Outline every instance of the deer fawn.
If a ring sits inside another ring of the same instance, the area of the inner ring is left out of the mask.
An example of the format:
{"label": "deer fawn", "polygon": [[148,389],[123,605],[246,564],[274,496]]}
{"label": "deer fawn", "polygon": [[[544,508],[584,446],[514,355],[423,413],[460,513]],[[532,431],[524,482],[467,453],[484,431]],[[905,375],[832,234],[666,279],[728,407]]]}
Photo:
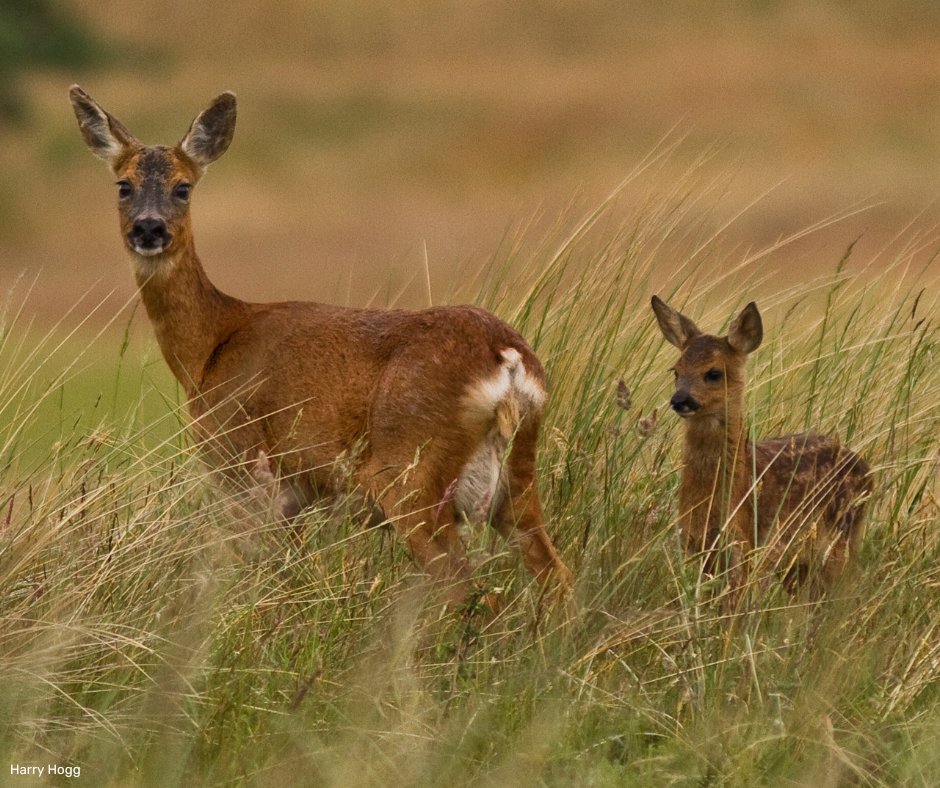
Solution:
{"label": "deer fawn", "polygon": [[195,120],[176,147],[144,145],[78,86],[71,87],[70,97],[83,137],[93,153],[107,162],[116,176],[121,230],[141,295],[164,358],[187,395],[189,412],[209,463],[241,483],[269,490],[283,518],[289,521],[311,503],[355,496],[373,522],[390,522],[403,537],[416,564],[446,587],[446,599],[458,603],[469,596],[471,570],[457,531],[458,518],[490,523],[520,551],[524,564],[540,583],[565,592],[573,580],[545,531],[536,482],[536,444],[545,396],[543,367],[522,336],[496,317],[472,306],[439,307],[418,311],[350,309],[310,302],[250,303],[222,293],[210,282],[196,253],[190,211],[192,192],[208,165],[224,154],[233,139],[237,100],[231,91],[219,95]]}
{"label": "deer fawn", "polygon": [[732,562],[729,574],[732,586],[740,589],[746,564],[742,553],[764,545],[766,560],[782,574],[789,589],[806,580],[813,586],[828,588],[842,575],[850,556],[856,552],[862,536],[865,501],[872,488],[867,462],[829,436],[804,432],[752,442],[747,438],[743,416],[746,359],[761,343],[763,336],[762,320],[755,304],[750,302],[732,324],[726,338],[703,334],[690,319],[653,296],[652,307],[664,337],[682,351],[675,370],[676,389],[669,404],[685,421],[684,464],[679,494],[680,527],[687,551],[706,555],[706,571],[714,571],[714,557],[724,527],[731,545]]}

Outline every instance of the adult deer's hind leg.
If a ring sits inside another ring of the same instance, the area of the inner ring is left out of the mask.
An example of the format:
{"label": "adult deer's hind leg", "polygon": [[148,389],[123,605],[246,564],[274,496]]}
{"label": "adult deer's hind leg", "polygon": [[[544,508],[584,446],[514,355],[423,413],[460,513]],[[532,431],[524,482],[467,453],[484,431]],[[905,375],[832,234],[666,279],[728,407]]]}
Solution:
{"label": "adult deer's hind leg", "polygon": [[536,431],[523,425],[513,440],[509,456],[506,462],[504,488],[496,503],[492,518],[492,524],[503,537],[518,551],[525,566],[541,585],[555,587],[565,595],[569,592],[573,583],[573,576],[558,554],[546,530],[536,483],[535,452]]}

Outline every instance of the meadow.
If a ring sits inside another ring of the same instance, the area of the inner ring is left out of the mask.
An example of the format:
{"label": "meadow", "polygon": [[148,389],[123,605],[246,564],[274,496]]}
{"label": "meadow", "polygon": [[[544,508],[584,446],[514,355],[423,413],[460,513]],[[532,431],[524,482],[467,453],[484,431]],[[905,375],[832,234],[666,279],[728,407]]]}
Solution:
{"label": "meadow", "polygon": [[[727,4],[541,0],[345,2],[230,0],[88,3],[49,0],[35,5],[77,23],[57,45],[20,33],[17,4],[0,9],[0,114],[18,103],[19,121],[0,123],[0,784],[422,786],[940,785],[940,350],[936,167],[940,152],[940,7],[933,0]],[[482,528],[467,535],[478,584],[504,600],[495,618],[476,605],[450,613],[430,603],[426,583],[394,536],[316,508],[303,515],[304,544],[295,544],[269,511],[218,485],[188,436],[184,402],[154,343],[115,230],[113,178],[82,144],[65,92],[77,81],[147,142],[174,143],[209,98],[228,88],[239,93],[239,123],[233,147],[200,185],[193,212],[199,250],[211,279],[225,291],[252,300],[307,298],[362,307],[474,302],[495,311],[529,339],[546,365],[551,395],[540,445],[540,486],[551,536],[576,576],[572,621],[548,607],[505,544]],[[778,584],[749,587],[737,614],[723,610],[724,580],[702,577],[678,545],[675,504],[682,426],[668,408],[675,349],[664,344],[648,304],[654,292],[716,331],[753,298],[764,316],[766,339],[751,360],[747,419],[755,437],[813,428],[833,433],[867,457],[876,479],[864,542],[852,572],[824,601],[789,597]],[[72,768],[31,776],[6,772],[8,766]]]}
{"label": "meadow", "polygon": [[[521,329],[546,363],[552,394],[540,449],[541,487],[552,537],[577,577],[573,621],[548,608],[505,545],[481,529],[468,541],[481,588],[498,589],[506,605],[495,618],[473,604],[455,614],[429,604],[426,585],[396,538],[315,509],[304,515],[305,544],[292,543],[274,517],[216,485],[187,439],[181,403],[150,343],[138,348],[132,331],[108,331],[91,343],[80,324],[92,307],[80,307],[43,339],[8,305],[2,332],[0,559],[1,750],[5,762],[80,767],[83,782],[98,785],[664,785],[931,785],[940,780],[940,593],[938,466],[940,458],[938,283],[912,265],[925,243],[904,237],[874,260],[856,260],[851,248],[815,276],[786,289],[766,287],[767,262],[786,252],[786,240],[757,252],[727,251],[712,222],[694,219],[709,193],[694,171],[625,219],[612,220],[606,207],[565,219],[535,240],[508,237],[487,266],[466,273],[448,300],[482,303]],[[749,587],[744,608],[734,616],[722,612],[723,581],[702,576],[678,548],[675,507],[680,426],[666,407],[675,349],[664,347],[647,301],[654,289],[716,330],[757,292],[767,336],[752,360],[747,410],[755,436],[811,427],[834,432],[867,457],[876,478],[865,541],[852,574],[821,602],[789,597],[778,585]],[[616,400],[621,377],[631,394]],[[58,774],[35,784],[69,782]],[[634,172],[658,166],[655,155]],[[668,260],[685,261],[663,276]]]}

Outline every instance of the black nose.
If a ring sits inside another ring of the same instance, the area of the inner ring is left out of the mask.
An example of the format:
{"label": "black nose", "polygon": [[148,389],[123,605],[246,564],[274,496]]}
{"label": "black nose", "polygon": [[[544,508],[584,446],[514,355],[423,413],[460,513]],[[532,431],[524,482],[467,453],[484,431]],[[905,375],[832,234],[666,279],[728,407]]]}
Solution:
{"label": "black nose", "polygon": [[688,414],[697,410],[702,406],[686,391],[677,391],[670,400],[670,404],[674,411],[680,414]]}
{"label": "black nose", "polygon": [[135,221],[130,234],[132,245],[144,249],[154,249],[161,248],[167,245],[170,239],[170,235],[163,220],[155,218],[145,218]]}

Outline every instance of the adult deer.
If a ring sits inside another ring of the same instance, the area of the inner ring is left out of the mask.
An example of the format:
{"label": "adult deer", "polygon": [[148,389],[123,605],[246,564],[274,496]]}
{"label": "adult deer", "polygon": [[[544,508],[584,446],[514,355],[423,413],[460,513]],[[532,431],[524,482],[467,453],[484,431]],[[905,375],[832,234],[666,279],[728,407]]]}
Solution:
{"label": "adult deer", "polygon": [[664,337],[682,351],[675,368],[676,387],[669,404],[685,421],[684,463],[679,493],[679,522],[687,551],[706,555],[706,570],[713,571],[715,554],[724,530],[732,547],[731,582],[739,588],[743,580],[745,552],[764,545],[767,561],[785,576],[788,587],[807,579],[816,587],[828,588],[842,575],[850,556],[856,552],[862,536],[865,502],[872,488],[867,462],[832,437],[813,433],[793,434],[752,442],[747,437],[743,415],[747,356],[762,343],[763,329],[760,313],[752,301],[733,322],[726,337],[705,334],[690,320],[653,295],[652,307]]}
{"label": "adult deer", "polygon": [[317,500],[356,497],[363,514],[395,525],[419,567],[446,585],[446,599],[455,602],[468,598],[472,575],[457,529],[458,518],[490,523],[519,550],[525,565],[540,583],[569,589],[572,578],[545,531],[536,483],[536,444],[545,395],[543,367],[519,333],[488,312],[469,306],[441,307],[418,311],[353,309],[308,302],[250,303],[222,293],[210,282],[196,253],[190,211],[192,192],[208,166],[225,152],[234,137],[237,98],[229,91],[218,96],[195,120],[176,147],[144,145],[77,85],[69,95],[84,139],[94,154],[106,161],[116,176],[121,230],[141,296],[164,358],[187,395],[190,414],[209,463],[242,483],[269,489],[286,521]]}

